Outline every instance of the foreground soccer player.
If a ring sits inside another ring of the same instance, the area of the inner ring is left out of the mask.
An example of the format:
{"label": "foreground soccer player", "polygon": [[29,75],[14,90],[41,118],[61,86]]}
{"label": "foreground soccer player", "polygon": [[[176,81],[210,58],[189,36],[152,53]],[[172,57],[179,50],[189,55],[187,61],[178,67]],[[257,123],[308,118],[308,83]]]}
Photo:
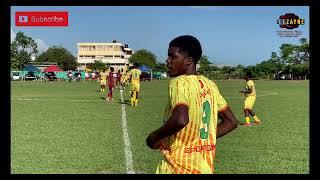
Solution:
{"label": "foreground soccer player", "polygon": [[245,90],[240,91],[240,92],[245,94],[246,96],[246,98],[244,102],[244,106],[245,122],[245,126],[251,126],[249,114],[254,118],[255,125],[256,124],[260,124],[260,121],[253,110],[252,109],[256,99],[256,92],[254,82],[250,79],[250,75],[248,74],[247,73],[244,79],[246,80],[246,86]]}
{"label": "foreground soccer player", "polygon": [[134,63],[134,67],[131,70],[129,74],[130,74],[130,85],[131,101],[131,106],[137,106],[139,97],[140,85],[140,80],[141,70],[139,69],[138,68],[139,65],[136,63]]}
{"label": "foreground soccer player", "polygon": [[[214,82],[201,75],[197,75],[196,69],[196,65],[201,56],[202,52],[201,46],[198,40],[191,36],[180,36],[171,41],[169,45],[167,63],[169,76],[174,77],[169,83],[169,100],[167,106],[163,125],[148,136],[146,140],[148,146],[153,149],[159,149],[164,156],[164,160],[161,161],[157,168],[156,173],[195,174],[210,174],[214,172],[214,163],[216,144],[216,139],[228,133],[237,127],[237,121],[234,115],[224,99],[219,92],[218,88]],[[222,121],[217,126],[218,114]]]}

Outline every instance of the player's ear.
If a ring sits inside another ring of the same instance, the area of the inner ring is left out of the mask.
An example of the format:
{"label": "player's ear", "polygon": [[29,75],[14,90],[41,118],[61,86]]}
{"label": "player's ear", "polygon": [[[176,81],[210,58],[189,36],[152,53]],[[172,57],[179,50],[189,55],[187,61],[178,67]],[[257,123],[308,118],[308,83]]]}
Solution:
{"label": "player's ear", "polygon": [[187,59],[186,57],[185,64],[185,65],[190,66],[193,62],[193,58],[192,57],[188,57]]}

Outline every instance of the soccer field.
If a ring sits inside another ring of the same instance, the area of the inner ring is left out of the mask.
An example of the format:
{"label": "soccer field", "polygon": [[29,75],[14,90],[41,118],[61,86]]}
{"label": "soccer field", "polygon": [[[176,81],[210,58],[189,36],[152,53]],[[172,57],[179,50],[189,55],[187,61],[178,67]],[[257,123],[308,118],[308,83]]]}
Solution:
{"label": "soccer field", "polygon": [[[130,168],[136,173],[151,174],[155,172],[157,164],[162,158],[159,152],[149,149],[144,141],[150,132],[161,126],[165,105],[167,101],[168,80],[155,80],[151,82],[142,82],[139,103],[137,107],[129,106],[129,92],[127,87],[123,93],[124,103],[121,103],[119,89],[114,90],[114,101],[110,103],[104,101],[106,92],[101,94],[98,82],[11,82],[11,173],[71,173],[89,174],[110,173],[127,173]],[[215,168],[217,174],[280,173],[309,173],[309,81],[272,81],[256,80],[257,98],[254,109],[262,124],[258,126],[247,127],[241,126],[217,141]],[[244,87],[245,81],[231,80],[227,81],[216,81],[221,93],[225,98],[238,120],[244,122],[244,116],[242,110],[244,98],[237,92]],[[125,131],[129,136],[123,136]]]}

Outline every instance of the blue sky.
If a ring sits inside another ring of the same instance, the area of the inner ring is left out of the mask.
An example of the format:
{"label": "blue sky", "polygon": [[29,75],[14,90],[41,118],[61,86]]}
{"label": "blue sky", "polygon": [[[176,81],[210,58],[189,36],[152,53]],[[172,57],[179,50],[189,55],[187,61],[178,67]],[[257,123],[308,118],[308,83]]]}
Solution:
{"label": "blue sky", "polygon": [[[76,56],[77,52],[77,43],[82,42],[111,42],[116,39],[119,42],[126,43],[135,51],[143,48],[152,52],[156,55],[159,62],[164,62],[167,56],[167,50],[169,42],[174,38],[178,36],[187,34],[192,35],[198,38],[202,44],[203,54],[208,56],[210,60],[217,64],[235,65],[239,64],[246,65],[254,65],[271,57],[271,51],[279,52],[279,46],[284,43],[289,43],[298,44],[300,38],[304,37],[309,40],[309,7],[305,6],[219,6],[118,6],[55,6],[46,7],[36,6],[32,7],[28,6],[16,6],[11,8],[11,37],[20,30],[28,36],[30,36],[38,42],[40,51],[44,51],[49,47],[54,45],[63,46]],[[16,11],[69,11],[69,27],[15,27],[14,16]],[[302,36],[296,38],[292,37],[281,37],[277,36],[276,31],[282,30],[276,22],[279,16],[289,12],[294,13],[305,20],[305,24],[294,30],[298,31],[302,31]]]}

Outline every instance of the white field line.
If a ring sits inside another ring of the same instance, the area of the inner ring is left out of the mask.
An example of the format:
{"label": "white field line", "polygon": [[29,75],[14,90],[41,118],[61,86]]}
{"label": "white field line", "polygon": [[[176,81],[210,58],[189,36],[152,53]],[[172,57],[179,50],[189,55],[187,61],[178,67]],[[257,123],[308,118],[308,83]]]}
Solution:
{"label": "white field line", "polygon": [[[15,100],[34,101],[32,100],[37,101],[67,101],[84,102],[92,102],[101,101],[103,100],[95,99],[87,99],[89,100],[83,99],[47,99],[31,98],[26,98],[14,97],[10,99]],[[260,91],[262,90],[256,92],[265,92],[269,94],[265,94],[259,95],[259,94],[255,97],[259,97],[275,95],[279,94],[279,93],[268,91]],[[243,95],[239,95],[240,96],[227,96],[224,98],[242,98],[241,96]],[[121,101],[123,101],[123,97],[121,97]],[[123,106],[124,108],[124,105]]]}
{"label": "white field line", "polygon": [[125,150],[126,164],[127,170],[127,174],[135,174],[135,172],[133,168],[132,151],[131,153],[130,146],[130,140],[128,135],[127,124],[126,115],[125,106],[123,98],[123,93],[121,90],[120,92],[122,107],[122,127],[124,140]]}
{"label": "white field line", "polygon": [[[133,167],[132,153],[130,147],[130,142],[128,134],[127,126],[126,115],[125,107],[123,99],[123,94],[124,93],[120,92],[122,107],[122,127],[124,140],[125,150],[126,163],[127,171],[128,174],[135,174]],[[29,101],[27,100],[44,101],[55,101],[59,100],[68,101],[102,101],[100,100],[90,100],[72,99],[69,100],[65,99],[45,99],[27,98],[22,98],[14,97],[10,99],[17,100],[24,100]],[[260,92],[266,92],[270,94],[257,95],[257,97],[266,96],[276,95],[279,93],[268,91],[257,91]],[[241,97],[225,97],[228,98],[243,98]]]}
{"label": "white field line", "polygon": [[102,100],[96,99],[87,99],[89,100],[81,99],[46,99],[30,98],[20,98],[14,97],[10,99],[14,100],[18,100],[29,101],[74,101],[85,102],[96,101],[100,101]]}
{"label": "white field line", "polygon": [[[127,171],[128,174],[135,174],[133,167],[132,153],[130,149],[130,142],[128,134],[126,117],[125,104],[123,104],[124,102],[123,98],[123,94],[124,93],[120,92],[121,97],[122,109],[122,127],[124,140],[125,150],[126,163]],[[17,98],[12,98],[10,99],[18,100],[22,100],[29,101],[27,100],[42,101],[55,101],[60,100],[65,101],[65,99],[46,99],[28,98],[19,98],[15,97]],[[100,100],[90,100],[72,99],[68,100],[71,101],[102,101]]]}
{"label": "white field line", "polygon": [[[270,96],[279,94],[279,93],[268,91],[260,91],[262,90],[256,92],[266,92],[269,94],[265,94],[259,95],[259,93],[256,97]],[[243,98],[243,95],[238,95],[240,96],[235,96],[231,97],[233,96],[230,97],[226,96],[226,98]]]}

